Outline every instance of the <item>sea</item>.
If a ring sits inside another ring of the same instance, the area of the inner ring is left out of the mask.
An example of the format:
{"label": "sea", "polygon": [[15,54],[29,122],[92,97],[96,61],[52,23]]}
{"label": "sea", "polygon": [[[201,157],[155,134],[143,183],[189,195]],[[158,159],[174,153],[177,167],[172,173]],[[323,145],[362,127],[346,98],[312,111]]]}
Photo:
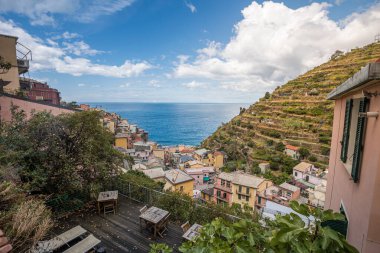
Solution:
{"label": "sea", "polygon": [[194,146],[198,145],[206,138],[214,132],[222,123],[226,123],[239,113],[240,107],[248,108],[249,104],[226,103],[140,103],[93,102],[89,103],[92,107],[99,107],[109,112],[114,112],[127,119],[132,124],[136,124],[149,133],[149,140],[155,141],[162,146],[172,146],[182,144]]}

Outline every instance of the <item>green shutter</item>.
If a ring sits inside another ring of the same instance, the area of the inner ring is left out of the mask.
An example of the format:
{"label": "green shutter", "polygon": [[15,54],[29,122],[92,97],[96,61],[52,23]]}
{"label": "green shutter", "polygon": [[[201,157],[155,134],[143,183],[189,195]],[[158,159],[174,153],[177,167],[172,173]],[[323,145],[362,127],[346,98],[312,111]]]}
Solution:
{"label": "green shutter", "polygon": [[[358,182],[360,175],[360,173],[362,158],[364,139],[365,126],[366,122],[366,117],[359,117],[358,120],[356,132],[355,144],[354,148],[353,161],[351,175],[354,181],[354,182]],[[360,100],[359,109],[359,113],[363,113],[368,111],[367,110],[369,100],[367,98],[363,98]]]}
{"label": "green shutter", "polygon": [[353,99],[350,99],[346,100],[345,116],[344,123],[343,134],[341,144],[342,144],[341,155],[341,160],[345,163],[347,160],[347,154],[349,141],[349,137],[351,121],[352,109],[353,103]]}
{"label": "green shutter", "polygon": [[321,221],[321,226],[324,227],[329,227],[334,230],[338,232],[344,236],[345,238],[347,234],[348,224],[349,223],[345,220],[327,220],[322,222]]}

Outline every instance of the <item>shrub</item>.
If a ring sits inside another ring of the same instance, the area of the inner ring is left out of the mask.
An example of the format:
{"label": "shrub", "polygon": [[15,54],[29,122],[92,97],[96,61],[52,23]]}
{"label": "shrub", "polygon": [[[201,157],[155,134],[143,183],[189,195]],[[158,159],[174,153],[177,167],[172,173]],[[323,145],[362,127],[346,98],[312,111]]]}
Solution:
{"label": "shrub", "polygon": [[309,161],[313,162],[317,162],[318,159],[316,159],[318,158],[312,155],[311,157],[310,155],[309,159],[308,157]]}

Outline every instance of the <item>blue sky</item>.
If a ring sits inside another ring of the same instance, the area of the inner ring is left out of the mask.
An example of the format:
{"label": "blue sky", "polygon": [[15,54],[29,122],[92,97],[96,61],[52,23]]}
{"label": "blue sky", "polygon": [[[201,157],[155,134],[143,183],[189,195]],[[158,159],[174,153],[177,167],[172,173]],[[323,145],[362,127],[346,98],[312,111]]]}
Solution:
{"label": "blue sky", "polygon": [[0,0],[0,33],[18,36],[21,43],[31,48],[33,52],[30,74],[32,78],[47,81],[49,85],[60,90],[64,101],[160,102],[253,102],[275,87],[325,61],[337,49],[348,51],[352,48],[373,42],[374,36],[380,32],[380,6],[378,1],[341,0],[313,2],[296,0],[292,1],[257,2],[242,0],[116,0],[103,1],[65,0],[58,1],[42,0]]}

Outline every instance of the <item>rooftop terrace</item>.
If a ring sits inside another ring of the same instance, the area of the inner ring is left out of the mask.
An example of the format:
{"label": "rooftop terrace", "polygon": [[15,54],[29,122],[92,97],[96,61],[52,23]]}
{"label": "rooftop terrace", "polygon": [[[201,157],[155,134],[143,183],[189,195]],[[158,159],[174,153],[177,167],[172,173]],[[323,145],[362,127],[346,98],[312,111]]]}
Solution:
{"label": "rooftop terrace", "polygon": [[169,223],[168,229],[163,238],[158,238],[154,240],[151,232],[145,229],[140,232],[139,217],[139,210],[145,205],[121,196],[119,198],[119,207],[116,214],[97,215],[98,214],[95,208],[84,214],[77,214],[62,220],[59,227],[55,229],[54,233],[59,234],[75,226],[80,225],[102,241],[102,246],[105,246],[107,252],[138,252],[144,253],[149,252],[150,247],[149,245],[153,243],[165,243],[174,249],[174,252],[179,252],[177,249],[183,242],[182,236],[183,232],[179,225],[172,222]]}

